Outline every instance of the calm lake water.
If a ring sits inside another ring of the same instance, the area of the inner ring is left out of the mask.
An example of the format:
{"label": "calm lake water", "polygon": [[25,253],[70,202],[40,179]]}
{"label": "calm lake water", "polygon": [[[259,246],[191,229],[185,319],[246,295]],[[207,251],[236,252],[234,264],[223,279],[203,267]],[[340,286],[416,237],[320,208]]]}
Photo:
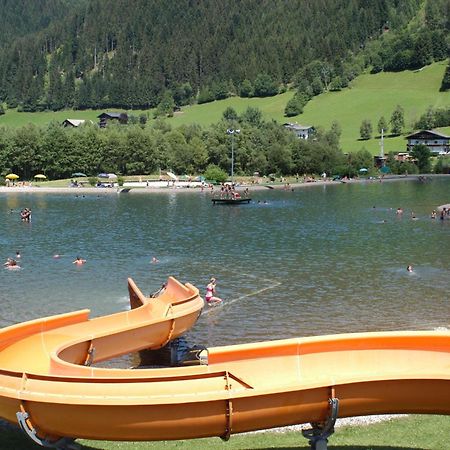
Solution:
{"label": "calm lake water", "polygon": [[[362,331],[450,328],[450,221],[431,220],[430,212],[439,205],[450,202],[450,179],[437,179],[426,183],[411,181],[321,186],[310,186],[291,192],[268,190],[252,193],[253,203],[239,206],[212,205],[208,193],[179,192],[144,195],[106,195],[102,190],[87,196],[71,194],[0,194],[0,212],[1,222],[0,251],[3,261],[20,249],[22,270],[0,270],[0,326],[44,316],[90,307],[93,316],[124,310],[128,305],[126,278],[131,275],[145,294],[153,293],[171,274],[204,290],[210,275],[218,278],[218,295],[225,299],[221,307],[207,308],[188,338],[198,344],[219,345],[312,335]],[[19,213],[24,206],[33,210],[32,223],[21,223]],[[78,254],[87,260],[87,264],[76,268],[72,262]],[[398,206],[404,209],[403,217],[395,215]],[[405,271],[408,264],[415,266],[413,274]],[[157,264],[150,263],[153,256],[160,260]],[[410,219],[413,210],[418,220]]]}

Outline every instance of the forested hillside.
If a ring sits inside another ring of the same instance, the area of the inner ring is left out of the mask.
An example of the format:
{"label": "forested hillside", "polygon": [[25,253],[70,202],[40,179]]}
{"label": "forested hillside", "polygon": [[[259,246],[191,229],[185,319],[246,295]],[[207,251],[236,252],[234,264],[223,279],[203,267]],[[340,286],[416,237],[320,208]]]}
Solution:
{"label": "forested hillside", "polygon": [[0,0],[0,48],[9,45],[14,40],[47,28],[51,23],[63,19],[69,11],[82,4],[86,0],[30,0],[26,1],[14,0]]}
{"label": "forested hillside", "polygon": [[[47,8],[55,12],[48,27],[16,41],[0,53],[0,102],[29,111],[48,109],[121,107],[126,108],[147,108],[162,104],[163,112],[190,102],[224,98],[230,94],[263,96],[277,94],[287,83],[298,83],[303,74],[302,69],[315,61],[322,61],[319,80],[315,84],[329,89],[332,77],[350,80],[361,69],[355,66],[354,55],[388,29],[392,33],[405,27],[422,6],[423,0],[319,0],[313,2],[302,0],[248,0],[206,1],[118,0],[107,2],[96,0],[80,0],[72,2],[70,8],[61,0],[38,2],[31,0],[19,0],[16,7],[27,11],[29,22],[40,29],[45,24]],[[28,27],[16,21],[15,33]],[[59,15],[66,15],[63,20],[55,20]],[[35,4],[43,5],[42,12]]]}

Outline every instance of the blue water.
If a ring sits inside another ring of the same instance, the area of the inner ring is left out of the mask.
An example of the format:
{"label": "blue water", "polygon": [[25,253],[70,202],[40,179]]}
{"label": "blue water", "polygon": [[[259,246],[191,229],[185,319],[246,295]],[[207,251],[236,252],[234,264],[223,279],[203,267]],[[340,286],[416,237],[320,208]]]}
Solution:
{"label": "blue water", "polygon": [[[225,299],[222,306],[206,309],[188,338],[200,344],[219,345],[300,336],[358,331],[450,328],[450,221],[430,220],[430,212],[439,205],[450,202],[450,179],[437,179],[427,183],[411,181],[305,187],[294,191],[265,190],[252,193],[253,203],[239,206],[212,205],[208,192],[165,192],[153,194],[107,194],[102,191],[87,195],[63,194],[0,194],[0,257],[5,260],[20,250],[22,270],[0,270],[0,326],[40,317],[89,307],[94,317],[128,308],[127,277],[131,276],[146,294],[154,292],[170,274],[203,290],[209,278],[214,275],[218,281],[218,295]],[[18,215],[22,207],[32,208],[32,223],[22,223]],[[88,262],[77,268],[71,263],[78,254]],[[402,218],[396,215],[397,206],[405,209]],[[414,273],[405,272],[408,264],[414,265]],[[413,210],[418,220],[410,219]],[[151,264],[152,256],[160,261]]]}

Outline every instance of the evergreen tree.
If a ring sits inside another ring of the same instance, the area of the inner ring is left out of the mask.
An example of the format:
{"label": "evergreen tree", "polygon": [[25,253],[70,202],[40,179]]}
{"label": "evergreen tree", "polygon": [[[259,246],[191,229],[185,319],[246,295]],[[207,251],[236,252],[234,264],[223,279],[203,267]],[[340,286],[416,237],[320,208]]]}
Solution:
{"label": "evergreen tree", "polygon": [[304,106],[306,103],[304,96],[298,92],[288,101],[288,102],[285,108],[284,113],[285,116],[290,117],[298,115],[302,113],[303,111]]}
{"label": "evergreen tree", "polygon": [[214,101],[214,95],[209,88],[203,88],[200,92],[197,100],[198,104],[208,103]]}
{"label": "evergreen tree", "polygon": [[446,69],[442,81],[440,89],[441,91],[445,91],[450,89],[450,62]]}
{"label": "evergreen tree", "polygon": [[322,93],[324,88],[323,84],[320,78],[318,77],[317,77],[312,80],[311,88],[312,86],[313,95],[318,95]]}
{"label": "evergreen tree", "polygon": [[175,104],[175,102],[171,91],[167,90],[168,91],[165,91],[160,102],[157,107],[155,113],[155,117],[161,116],[165,116],[172,117],[174,112]]}
{"label": "evergreen tree", "polygon": [[337,76],[333,78],[330,84],[330,90],[333,91],[339,91],[344,87],[343,84],[342,78],[339,76]]}
{"label": "evergreen tree", "polygon": [[226,120],[229,121],[234,121],[238,120],[238,115],[236,111],[233,107],[227,107],[223,113],[222,117]]}
{"label": "evergreen tree", "polygon": [[429,149],[426,145],[421,144],[413,147],[410,154],[417,162],[417,166],[420,173],[429,173],[431,169],[430,159],[431,153]]}
{"label": "evergreen tree", "polygon": [[405,125],[404,115],[404,111],[402,107],[398,104],[397,106],[393,113],[392,114],[390,121],[391,131],[393,135],[400,135]]}
{"label": "evergreen tree", "polygon": [[423,31],[417,38],[415,42],[414,49],[414,53],[412,58],[415,62],[418,67],[422,67],[429,64],[433,61],[433,46],[430,33],[427,31]]}
{"label": "evergreen tree", "polygon": [[366,140],[371,139],[372,135],[372,125],[370,120],[364,119],[361,124],[360,129],[360,136],[362,140]]}
{"label": "evergreen tree", "polygon": [[276,95],[278,92],[278,87],[272,79],[267,73],[260,73],[256,78],[254,84],[254,96],[259,97],[264,97]]}
{"label": "evergreen tree", "polygon": [[252,83],[247,79],[244,79],[241,85],[239,94],[240,94],[241,97],[252,97],[254,92]]}
{"label": "evergreen tree", "polygon": [[241,117],[241,121],[247,123],[252,126],[257,127],[261,126],[262,122],[263,122],[262,113],[260,109],[254,107],[248,106],[244,112]]}

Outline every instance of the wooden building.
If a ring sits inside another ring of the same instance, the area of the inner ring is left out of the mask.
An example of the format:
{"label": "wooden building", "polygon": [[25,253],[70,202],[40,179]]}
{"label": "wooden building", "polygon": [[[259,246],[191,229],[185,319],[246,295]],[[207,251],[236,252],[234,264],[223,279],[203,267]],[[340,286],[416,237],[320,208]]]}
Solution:
{"label": "wooden building", "polygon": [[99,126],[102,128],[106,127],[108,122],[111,121],[116,121],[121,124],[127,124],[128,120],[128,116],[127,113],[121,112],[104,112],[98,116],[99,122]]}
{"label": "wooden building", "polygon": [[411,151],[415,145],[423,145],[427,146],[430,150],[432,154],[446,154],[450,153],[450,136],[448,136],[438,132],[430,130],[422,130],[405,137],[407,138],[407,150]]}
{"label": "wooden building", "polygon": [[[71,127],[75,128],[80,126],[86,123],[86,120],[82,119],[67,119],[61,124],[65,127]],[[91,123],[93,122],[89,121],[87,121]]]}

